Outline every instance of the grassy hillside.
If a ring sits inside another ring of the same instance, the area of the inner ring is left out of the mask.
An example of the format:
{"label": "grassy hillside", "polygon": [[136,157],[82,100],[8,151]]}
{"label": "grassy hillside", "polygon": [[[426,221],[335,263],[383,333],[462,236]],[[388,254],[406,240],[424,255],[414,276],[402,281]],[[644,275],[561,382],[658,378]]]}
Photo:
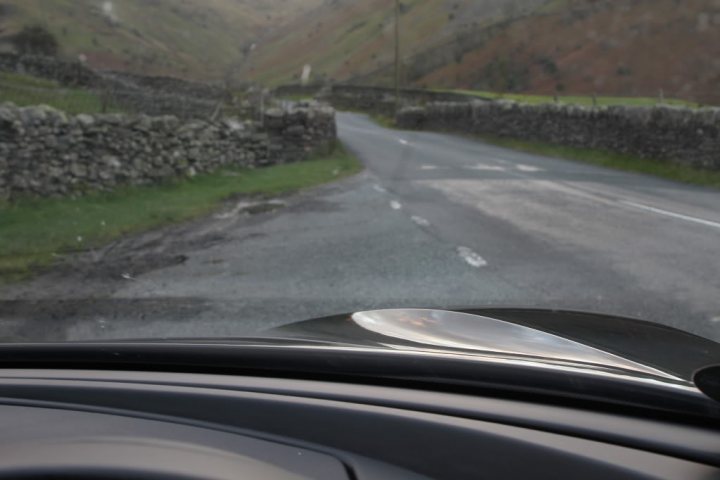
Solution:
{"label": "grassy hillside", "polygon": [[[720,3],[712,0],[403,0],[402,31],[404,84],[430,88],[461,89],[540,94],[665,97],[709,104],[720,104],[720,31]],[[392,0],[335,0],[332,4],[295,20],[262,43],[247,65],[247,74],[266,83],[277,84],[296,79],[304,64],[311,64],[316,79],[328,77],[343,81],[352,80],[364,83],[391,84],[393,77],[393,29]]]}
{"label": "grassy hillside", "polygon": [[264,33],[309,9],[320,5],[323,0],[0,0],[0,41],[6,41],[24,25],[38,23],[46,25],[59,39],[63,55],[74,57],[84,54],[92,66],[100,68],[120,69],[157,74],[170,74],[198,78],[221,78],[228,68],[242,61],[244,51]]}
{"label": "grassy hillside", "polygon": [[[0,102],[11,102],[19,106],[45,104],[72,114],[83,113],[99,113],[103,111],[103,101],[97,93],[83,89],[65,88],[52,81],[23,75],[0,72]],[[119,111],[114,105],[105,105],[108,113]]]}

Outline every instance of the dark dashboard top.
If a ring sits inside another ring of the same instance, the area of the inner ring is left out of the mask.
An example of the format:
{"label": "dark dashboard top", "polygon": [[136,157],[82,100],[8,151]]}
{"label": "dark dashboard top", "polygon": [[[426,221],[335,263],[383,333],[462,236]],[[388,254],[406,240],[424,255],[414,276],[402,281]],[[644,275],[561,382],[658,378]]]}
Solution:
{"label": "dark dashboard top", "polygon": [[635,320],[570,312],[527,310],[496,310],[450,311],[405,309],[362,312],[301,322],[270,331],[262,337],[230,339],[181,339],[53,344],[0,344],[0,366],[7,368],[62,368],[220,373],[306,379],[328,379],[353,383],[414,386],[449,391],[473,391],[503,396],[534,395],[539,402],[593,403],[597,408],[633,408],[643,415],[672,414],[695,421],[720,423],[720,405],[693,382],[695,373],[720,362],[720,345],[677,330]]}

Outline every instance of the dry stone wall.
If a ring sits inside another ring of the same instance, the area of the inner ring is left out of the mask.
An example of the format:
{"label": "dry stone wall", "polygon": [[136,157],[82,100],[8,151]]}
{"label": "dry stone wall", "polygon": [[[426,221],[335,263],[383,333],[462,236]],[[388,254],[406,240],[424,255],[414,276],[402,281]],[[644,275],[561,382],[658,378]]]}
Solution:
{"label": "dry stone wall", "polygon": [[149,92],[162,93],[171,93],[177,95],[216,102],[226,100],[227,92],[221,86],[209,84],[194,82],[172,77],[160,76],[147,76],[139,75],[127,72],[111,71],[105,71],[100,74],[107,83],[112,82],[116,85],[128,88],[142,88]]}
{"label": "dry stone wall", "polygon": [[226,99],[226,93],[221,87],[168,77],[144,76],[120,72],[96,72],[79,62],[52,57],[32,55],[21,56],[16,54],[0,53],[0,71],[18,73],[53,80],[66,87],[86,88],[101,96],[109,108],[135,113],[154,116],[173,115],[182,119],[207,118],[212,116]]}
{"label": "dry stone wall", "polygon": [[435,130],[516,138],[569,146],[605,150],[652,159],[663,160],[703,169],[720,170],[720,108],[693,109],[676,107],[628,107],[620,106],[593,108],[552,104],[546,105],[528,105],[504,102],[438,103],[403,109],[396,118],[400,128]]}
{"label": "dry stone wall", "polygon": [[[394,115],[396,108],[396,91],[392,88],[357,85],[345,85],[339,84],[326,86],[318,85],[286,85],[277,87],[273,93],[277,96],[315,96],[331,104],[338,109],[352,110],[385,115]],[[401,105],[423,105],[430,102],[467,102],[478,99],[480,97],[459,93],[438,91],[423,89],[401,88],[398,93]]]}
{"label": "dry stone wall", "polygon": [[47,106],[19,107],[4,103],[0,108],[0,198],[13,199],[30,196],[62,196],[97,190],[108,190],[121,185],[149,185],[177,177],[190,176],[228,166],[235,166],[251,168],[303,160],[317,151],[329,151],[334,147],[336,136],[334,109],[317,104],[287,110],[269,110],[262,125],[227,119],[215,122],[196,120],[184,121],[172,116],[121,115],[117,114],[71,116]]}
{"label": "dry stone wall", "polygon": [[33,55],[26,55],[22,56],[10,53],[0,53],[0,71],[15,72],[56,81],[64,86],[95,87],[101,83],[101,78],[94,72],[78,61],[69,61],[52,57]]}
{"label": "dry stone wall", "polygon": [[110,105],[127,112],[143,113],[152,116],[173,115],[182,119],[205,118],[211,117],[226,100],[224,90],[220,87],[168,77],[146,77],[134,74],[119,72],[101,72],[102,83],[98,91]]}

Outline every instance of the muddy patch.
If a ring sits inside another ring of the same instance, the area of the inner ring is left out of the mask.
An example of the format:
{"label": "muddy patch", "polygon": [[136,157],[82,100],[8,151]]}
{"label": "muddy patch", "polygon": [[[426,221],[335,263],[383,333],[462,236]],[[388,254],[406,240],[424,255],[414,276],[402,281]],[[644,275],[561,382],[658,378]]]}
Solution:
{"label": "muddy patch", "polygon": [[[40,273],[32,280],[18,284],[2,286],[0,297],[9,300],[24,298],[74,298],[98,296],[103,297],[109,296],[126,282],[153,271],[185,264],[197,251],[210,248],[231,240],[235,242],[244,240],[232,235],[239,222],[262,223],[274,213],[290,204],[285,198],[270,198],[253,195],[249,196],[238,196],[228,200],[216,214],[190,221],[119,238],[101,248],[63,254],[53,267]],[[250,240],[261,234],[246,236]],[[0,320],[4,317],[4,312],[0,310]]]}

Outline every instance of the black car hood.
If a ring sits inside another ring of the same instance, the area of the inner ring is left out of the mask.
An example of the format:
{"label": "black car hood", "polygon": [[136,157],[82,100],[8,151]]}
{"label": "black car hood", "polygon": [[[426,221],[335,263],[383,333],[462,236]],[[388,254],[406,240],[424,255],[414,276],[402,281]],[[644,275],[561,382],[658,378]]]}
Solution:
{"label": "black car hood", "polygon": [[531,309],[484,309],[462,310],[394,309],[359,312],[298,322],[269,331],[267,335],[299,341],[326,342],[330,344],[417,353],[428,352],[487,358],[523,360],[533,362],[621,372],[642,377],[653,377],[690,384],[698,370],[720,363],[720,344],[676,329],[649,322],[612,316],[579,312]]}
{"label": "black car hood", "polygon": [[49,344],[0,344],[0,368],[56,368],[197,372],[327,380],[473,392],[484,395],[517,396],[555,403],[561,402],[602,407],[639,409],[645,414],[678,415],[705,422],[709,419],[720,424],[720,357],[720,344],[684,332],[653,323],[604,315],[562,311],[515,309],[437,310],[417,309],[397,309],[359,312],[299,322],[264,332],[259,337],[227,338],[161,339]]}

